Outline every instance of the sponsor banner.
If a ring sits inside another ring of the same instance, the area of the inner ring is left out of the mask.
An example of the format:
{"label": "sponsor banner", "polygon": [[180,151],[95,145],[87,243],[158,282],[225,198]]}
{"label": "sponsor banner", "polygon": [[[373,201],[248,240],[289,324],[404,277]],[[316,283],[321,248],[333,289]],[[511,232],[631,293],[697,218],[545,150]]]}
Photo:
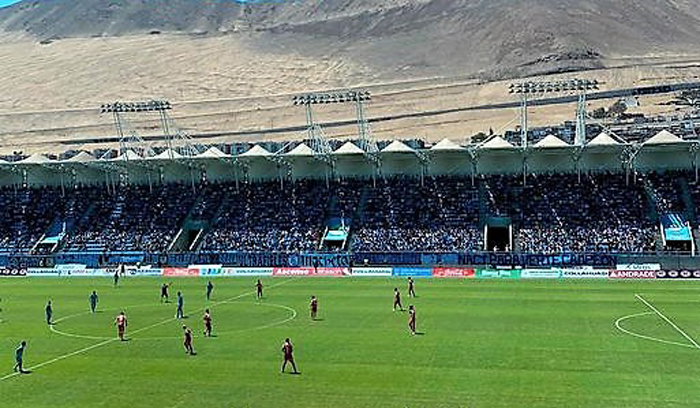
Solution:
{"label": "sponsor banner", "polygon": [[89,270],[93,273],[89,276],[92,276],[113,277],[117,270],[116,268],[101,268],[99,269],[95,269]]}
{"label": "sponsor banner", "polygon": [[64,272],[65,272],[73,270],[83,270],[83,271],[87,269],[87,265],[83,264],[59,264],[61,265],[56,265],[55,264],[54,269]]}
{"label": "sponsor banner", "polygon": [[650,270],[637,270],[633,271],[629,270],[610,270],[607,276],[611,279],[656,279],[656,271]]}
{"label": "sponsor banner", "polygon": [[199,276],[199,269],[179,268],[163,268],[163,276],[174,277],[194,277]]}
{"label": "sponsor banner", "polygon": [[680,270],[662,270],[656,271],[656,275],[657,279],[700,279],[700,270],[689,270],[684,269]]}
{"label": "sponsor banner", "polygon": [[273,268],[273,276],[305,276],[313,274],[314,268],[312,267],[300,267],[296,268],[290,267],[282,267],[278,268]]}
{"label": "sponsor banner", "polygon": [[94,269],[90,269],[84,268],[86,269],[63,269],[59,270],[60,276],[81,277],[86,277],[97,276],[98,270]]}
{"label": "sponsor banner", "polygon": [[501,269],[497,270],[489,269],[476,269],[476,277],[482,279],[519,279],[521,274],[521,270],[517,270]]}
{"label": "sponsor banner", "polygon": [[127,268],[126,271],[127,275],[132,276],[162,276],[164,270],[160,268],[154,268],[149,265],[147,266],[143,266],[139,268]]}
{"label": "sponsor banner", "polygon": [[469,268],[456,268],[437,267],[432,269],[432,275],[435,277],[447,277],[470,278],[474,278],[476,274],[476,270]]}
{"label": "sponsor banner", "polygon": [[41,277],[45,276],[56,277],[60,276],[60,270],[59,270],[52,268],[28,268],[27,271],[27,276]]}
{"label": "sponsor banner", "polygon": [[320,267],[311,270],[311,273],[309,273],[309,276],[350,276],[350,268],[330,268]]}
{"label": "sponsor banner", "polygon": [[530,279],[557,279],[561,277],[562,273],[560,269],[523,269],[520,276],[521,278]]}
{"label": "sponsor banner", "polygon": [[366,267],[354,267],[351,272],[352,276],[365,277],[387,277],[392,276],[392,268],[378,268]]}
{"label": "sponsor banner", "polygon": [[27,270],[22,268],[6,268],[2,267],[1,269],[0,267],[0,277],[25,277],[27,274]]}
{"label": "sponsor banner", "polygon": [[187,269],[197,269],[200,276],[213,276],[220,275],[222,271],[222,265],[190,265]]}
{"label": "sponsor banner", "polygon": [[562,269],[562,277],[566,279],[604,279],[608,278],[608,270],[584,269]]}
{"label": "sponsor banner", "polygon": [[641,264],[619,264],[616,266],[616,270],[623,271],[652,271],[650,270],[656,271],[661,270],[661,265],[654,263],[643,263]]}
{"label": "sponsor banner", "polygon": [[273,268],[268,268],[255,267],[251,268],[222,268],[221,274],[225,276],[269,276],[273,275]]}
{"label": "sponsor banner", "polygon": [[433,272],[432,268],[410,267],[393,267],[392,270],[392,276],[409,277],[432,277],[432,272]]}

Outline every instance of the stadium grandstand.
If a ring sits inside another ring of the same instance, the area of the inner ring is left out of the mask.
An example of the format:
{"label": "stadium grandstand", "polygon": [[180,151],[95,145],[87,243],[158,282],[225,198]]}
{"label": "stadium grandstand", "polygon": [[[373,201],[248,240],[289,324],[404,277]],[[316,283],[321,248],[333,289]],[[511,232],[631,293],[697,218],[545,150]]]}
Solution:
{"label": "stadium grandstand", "polygon": [[202,149],[166,148],[67,153],[58,158],[39,155],[6,157],[0,164],[0,201],[5,212],[0,221],[0,256],[37,264],[77,261],[93,266],[119,262],[186,263],[200,259],[251,266],[281,263],[337,262],[370,264],[413,263],[473,263],[466,254],[537,254],[550,257],[565,254],[603,254],[634,258],[648,255],[681,257],[694,254],[700,202],[697,141],[662,130],[642,142],[630,142],[602,131],[579,147],[550,134],[525,149],[495,134],[478,144],[463,146],[447,139],[432,145],[416,140],[380,142],[378,151],[370,153],[361,148],[362,141],[330,141],[332,153],[315,152],[312,139],[301,142],[217,145]]}

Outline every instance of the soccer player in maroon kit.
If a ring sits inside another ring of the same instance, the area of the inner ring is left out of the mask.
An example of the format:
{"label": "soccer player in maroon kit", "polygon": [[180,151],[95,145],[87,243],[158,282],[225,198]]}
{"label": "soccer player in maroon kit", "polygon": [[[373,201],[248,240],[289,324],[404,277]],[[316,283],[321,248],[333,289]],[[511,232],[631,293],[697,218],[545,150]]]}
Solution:
{"label": "soccer player in maroon kit", "polygon": [[293,370],[293,374],[299,374],[295,365],[293,354],[293,346],[289,338],[286,338],[283,344],[282,351],[284,355],[284,361],[282,367],[281,372],[284,373],[287,363],[291,363]]}
{"label": "soccer player in maroon kit", "polygon": [[411,297],[416,297],[414,286],[414,282],[412,278],[410,277],[408,277],[408,296]]}
{"label": "soccer player in maroon kit", "polygon": [[409,319],[408,323],[409,329],[412,335],[416,335],[416,314],[415,309],[413,305],[409,305]]}
{"label": "soccer player in maroon kit", "polygon": [[393,307],[394,313],[397,309],[397,306],[402,312],[403,310],[401,302],[400,293],[397,287],[394,290],[394,302]]}
{"label": "soccer player in maroon kit", "polygon": [[209,309],[206,309],[203,319],[205,326],[204,336],[211,337],[212,327],[212,318]]}
{"label": "soccer player in maroon kit", "polygon": [[126,328],[128,324],[127,319],[123,311],[122,310],[115,320],[114,324],[117,326],[118,330],[118,336],[121,341],[125,341],[124,337],[125,331]]}
{"label": "soccer player in maroon kit", "polygon": [[186,350],[186,354],[193,355],[195,355],[195,353],[192,346],[192,332],[187,326],[183,325],[184,337],[184,346]]}
{"label": "soccer player in maroon kit", "polygon": [[315,296],[311,296],[310,309],[311,320],[316,320],[318,308],[318,301],[316,297]]}
{"label": "soccer player in maroon kit", "polygon": [[263,286],[260,280],[258,279],[256,284],[255,284],[257,295],[256,295],[258,300],[262,298],[263,296]]}

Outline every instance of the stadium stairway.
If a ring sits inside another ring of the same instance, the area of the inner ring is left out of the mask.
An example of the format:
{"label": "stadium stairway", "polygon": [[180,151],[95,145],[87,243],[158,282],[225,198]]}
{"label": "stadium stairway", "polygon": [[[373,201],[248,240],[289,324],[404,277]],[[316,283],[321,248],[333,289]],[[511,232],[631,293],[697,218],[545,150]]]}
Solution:
{"label": "stadium stairway", "polygon": [[[95,201],[88,201],[89,203],[86,209],[81,212],[78,206],[75,198],[72,198],[66,209],[65,214],[62,215],[55,218],[51,225],[46,231],[46,236],[54,236],[50,235],[55,231],[58,231],[59,225],[62,229],[65,221],[65,232],[67,237],[74,234],[78,226],[90,219],[95,211],[97,204]],[[60,251],[65,249],[66,241],[65,239],[60,241],[54,251]]]}
{"label": "stadium stairway", "polygon": [[692,198],[691,189],[688,180],[684,177],[678,177],[678,184],[681,190],[681,196],[685,210],[685,214],[686,218],[692,222],[697,219],[697,214],[695,204]]}
{"label": "stadium stairway", "polygon": [[[211,187],[203,187],[199,195],[187,214],[173,240],[168,248],[168,252],[198,251],[202,244],[206,235],[211,228],[211,224],[220,211],[221,199],[211,199],[214,197],[220,198],[220,196],[215,194],[211,194]],[[204,214],[215,213],[214,218],[209,218]]]}
{"label": "stadium stairway", "polygon": [[[362,223],[364,212],[365,212],[370,192],[370,188],[368,184],[363,184],[359,202],[355,211],[351,216],[351,225],[356,226],[361,226],[363,222]],[[352,251],[353,247],[354,239],[354,232],[355,228],[352,228],[349,235],[347,239],[347,246],[346,250]]]}

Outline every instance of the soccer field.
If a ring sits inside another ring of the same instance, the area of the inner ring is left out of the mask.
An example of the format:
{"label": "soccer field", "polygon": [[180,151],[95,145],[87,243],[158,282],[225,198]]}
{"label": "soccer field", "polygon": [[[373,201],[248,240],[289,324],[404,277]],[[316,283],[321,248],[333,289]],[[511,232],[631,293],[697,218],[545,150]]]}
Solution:
{"label": "soccer field", "polygon": [[[160,304],[159,293],[163,278],[126,278],[114,289],[110,279],[75,278],[0,279],[0,406],[7,407],[363,407],[700,407],[700,298],[696,282],[590,281],[553,281],[417,280],[417,299],[408,299],[404,279],[316,279],[264,278],[265,296],[259,303],[254,296],[254,279],[215,278],[213,300],[205,301],[205,279],[176,279],[170,291],[171,303]],[[194,328],[196,356],[187,356],[182,345],[182,323],[174,320],[176,291],[184,292],[186,318],[182,322]],[[397,285],[402,292],[404,307],[415,304],[419,335],[409,335],[406,312],[392,312],[393,288]],[[288,336],[295,345],[295,358],[302,375],[280,374],[282,341]],[[14,350],[22,339],[29,341],[24,363],[33,373],[13,376]],[[128,342],[118,342],[113,321],[120,309],[129,316]],[[211,307],[215,338],[202,338],[202,311]],[[54,303],[54,331],[44,323],[44,306],[49,297]],[[311,294],[319,296],[319,321],[310,321],[308,305]],[[97,314],[88,314],[88,295],[94,288],[100,297]]]}

